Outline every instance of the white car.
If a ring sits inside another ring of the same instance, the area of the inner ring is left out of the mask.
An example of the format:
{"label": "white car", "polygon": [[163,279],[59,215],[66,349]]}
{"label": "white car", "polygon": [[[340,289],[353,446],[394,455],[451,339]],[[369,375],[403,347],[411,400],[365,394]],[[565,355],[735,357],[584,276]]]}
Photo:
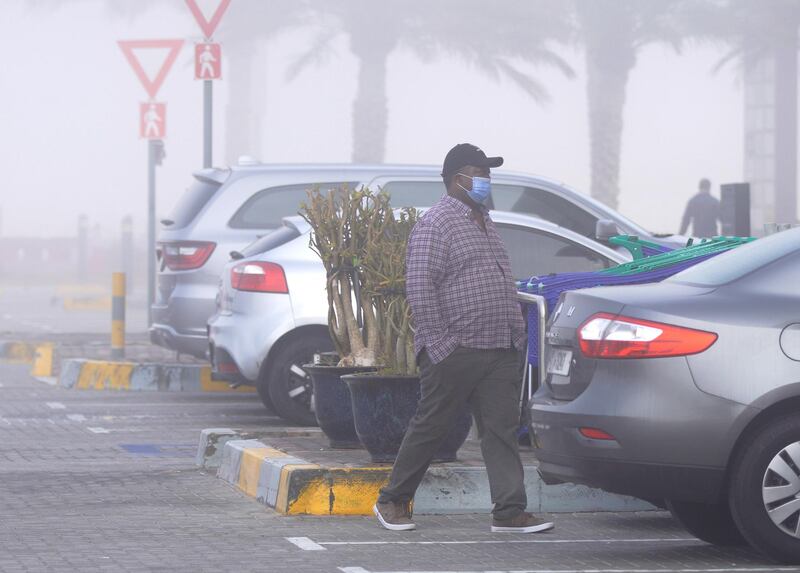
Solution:
{"label": "white car", "polygon": [[[216,312],[208,322],[209,350],[215,379],[255,385],[265,405],[283,418],[304,425],[314,425],[312,386],[301,365],[311,362],[314,353],[333,349],[327,326],[328,312],[325,271],[320,259],[309,247],[310,226],[299,216],[284,218],[282,227],[254,242],[240,252],[234,252],[220,279]],[[519,278],[542,274],[599,270],[630,260],[630,256],[572,231],[540,219],[516,213],[492,211],[491,215],[508,250],[514,275]]]}

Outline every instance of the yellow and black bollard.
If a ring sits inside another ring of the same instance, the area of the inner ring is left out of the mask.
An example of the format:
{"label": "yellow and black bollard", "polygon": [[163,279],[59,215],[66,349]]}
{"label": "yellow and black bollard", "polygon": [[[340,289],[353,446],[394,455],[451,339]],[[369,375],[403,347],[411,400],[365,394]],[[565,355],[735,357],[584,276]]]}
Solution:
{"label": "yellow and black bollard", "polygon": [[126,286],[126,275],[122,272],[115,272],[112,276],[112,320],[111,343],[111,359],[123,359],[125,352],[125,308]]}

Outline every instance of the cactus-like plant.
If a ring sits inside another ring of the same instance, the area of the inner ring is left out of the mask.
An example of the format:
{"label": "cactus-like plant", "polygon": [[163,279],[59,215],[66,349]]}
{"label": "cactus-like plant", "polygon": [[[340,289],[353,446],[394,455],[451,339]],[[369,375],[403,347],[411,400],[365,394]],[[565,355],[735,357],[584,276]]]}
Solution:
{"label": "cactus-like plant", "polygon": [[[329,306],[328,327],[335,346],[341,358],[340,365],[361,366],[376,366],[386,373],[399,374],[415,374],[417,369],[413,346],[413,331],[410,311],[405,295],[405,258],[408,238],[417,218],[416,210],[407,208],[396,212],[391,207],[389,194],[382,191],[375,193],[364,187],[356,190],[343,188],[324,193],[316,189],[309,190],[309,200],[301,206],[301,214],[312,227],[310,246],[321,258],[327,274],[327,290]],[[364,319],[359,325],[358,315]]]}

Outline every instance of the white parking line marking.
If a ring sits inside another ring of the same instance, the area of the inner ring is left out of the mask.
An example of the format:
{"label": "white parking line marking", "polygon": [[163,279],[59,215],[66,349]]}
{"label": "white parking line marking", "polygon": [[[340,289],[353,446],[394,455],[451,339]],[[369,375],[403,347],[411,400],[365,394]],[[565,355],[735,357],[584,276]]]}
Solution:
{"label": "white parking line marking", "polygon": [[97,434],[106,434],[110,433],[110,430],[100,427],[87,427],[86,429],[91,432]]}
{"label": "white parking line marking", "polygon": [[44,383],[50,386],[56,386],[58,382],[58,378],[56,377],[36,377],[35,379],[40,382]]}
{"label": "white parking line marking", "polygon": [[287,537],[286,540],[295,545],[301,549],[309,551],[315,551],[326,550],[326,548],[314,542],[308,537]]}
{"label": "white parking line marking", "polygon": [[54,410],[57,410],[66,409],[66,407],[63,403],[57,402],[47,402],[46,405],[50,408]]}
{"label": "white parking line marking", "polygon": [[286,540],[304,550],[325,550],[327,546],[344,546],[349,545],[354,546],[377,545],[472,545],[531,544],[565,544],[588,543],[672,543],[677,542],[684,543],[688,542],[703,543],[695,538],[669,538],[627,539],[519,539],[493,540],[447,540],[437,541],[433,540],[423,541],[322,541],[316,542],[307,537],[287,537]]}
{"label": "white parking line marking", "polygon": [[438,541],[433,540],[423,541],[335,541],[328,542],[322,541],[314,543],[323,546],[350,545],[356,546],[373,545],[475,545],[484,544],[488,545],[513,544],[566,544],[589,543],[672,543],[677,542],[684,543],[688,542],[701,543],[697,538],[670,538],[630,539],[523,539],[497,540],[460,540]]}
{"label": "white parking line marking", "polygon": [[759,573],[763,571],[800,571],[797,567],[730,567],[703,569],[508,569],[485,571],[466,570],[456,571],[451,570],[445,571],[371,571],[362,567],[337,567],[343,573],[732,573],[736,571],[746,573]]}
{"label": "white parking line marking", "polygon": [[70,420],[76,422],[82,422],[87,420],[86,416],[85,416],[81,414],[70,414],[65,417]]}

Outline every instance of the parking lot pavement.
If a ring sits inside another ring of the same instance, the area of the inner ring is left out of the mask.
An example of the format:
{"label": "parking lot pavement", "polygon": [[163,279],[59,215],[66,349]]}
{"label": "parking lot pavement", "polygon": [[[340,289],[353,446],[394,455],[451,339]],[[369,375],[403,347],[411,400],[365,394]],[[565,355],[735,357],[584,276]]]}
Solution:
{"label": "parking lot pavement", "polygon": [[85,392],[48,386],[29,378],[27,365],[0,365],[0,571],[236,571],[373,573],[391,571],[611,571],[618,572],[677,571],[696,572],[800,570],[773,566],[748,549],[720,549],[692,539],[663,512],[574,514],[557,514],[555,532],[534,536],[488,533],[488,515],[420,516],[416,532],[394,533],[380,529],[369,517],[282,517],[193,466],[200,428],[211,427],[263,428],[282,424],[279,419],[267,416],[257,396],[168,393]]}
{"label": "parking lot pavement", "polygon": [[[99,285],[86,291],[78,286],[60,288],[52,286],[8,285],[0,287],[0,333],[32,334],[47,336],[68,333],[108,333],[111,319],[110,298],[110,275],[109,284]],[[126,308],[126,325],[128,332],[147,332],[147,305],[142,293],[128,297]],[[98,301],[105,304],[96,305],[90,304]]]}

